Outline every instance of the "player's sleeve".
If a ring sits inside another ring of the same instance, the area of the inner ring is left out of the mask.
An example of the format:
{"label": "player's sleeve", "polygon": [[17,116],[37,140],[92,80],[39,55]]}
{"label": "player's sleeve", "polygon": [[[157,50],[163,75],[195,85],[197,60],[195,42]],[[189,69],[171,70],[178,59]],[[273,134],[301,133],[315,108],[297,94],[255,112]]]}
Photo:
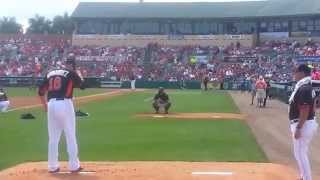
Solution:
{"label": "player's sleeve", "polygon": [[47,77],[47,74],[44,78],[44,79],[41,83],[38,90],[38,95],[40,96],[44,96],[45,94],[48,90],[49,85],[49,81]]}
{"label": "player's sleeve", "polygon": [[300,89],[298,101],[298,105],[300,106],[309,105],[313,105],[312,89],[310,88],[303,88],[301,89]]}

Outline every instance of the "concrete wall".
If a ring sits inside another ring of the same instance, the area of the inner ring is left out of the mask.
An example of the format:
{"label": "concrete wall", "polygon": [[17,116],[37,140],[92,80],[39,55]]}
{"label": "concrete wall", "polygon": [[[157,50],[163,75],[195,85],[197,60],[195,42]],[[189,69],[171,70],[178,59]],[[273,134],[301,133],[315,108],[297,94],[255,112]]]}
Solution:
{"label": "concrete wall", "polygon": [[132,46],[143,47],[150,43],[157,43],[163,45],[171,45],[175,46],[188,45],[195,45],[210,46],[214,45],[221,46],[227,46],[232,43],[240,42],[244,46],[251,47],[255,45],[256,39],[254,35],[189,35],[181,36],[153,35],[73,35],[72,41],[73,45],[83,46],[87,45],[108,46]]}

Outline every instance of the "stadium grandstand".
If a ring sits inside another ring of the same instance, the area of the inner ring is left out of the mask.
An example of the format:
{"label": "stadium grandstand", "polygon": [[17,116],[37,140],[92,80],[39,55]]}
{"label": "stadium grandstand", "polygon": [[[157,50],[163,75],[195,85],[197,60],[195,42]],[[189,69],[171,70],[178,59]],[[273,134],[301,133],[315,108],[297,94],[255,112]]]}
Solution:
{"label": "stadium grandstand", "polygon": [[240,43],[244,46],[253,47],[262,42],[272,40],[287,39],[304,43],[312,36],[315,40],[319,41],[320,29],[320,2],[315,0],[267,0],[264,1],[222,2],[197,2],[153,3],[149,2],[131,3],[101,2],[80,2],[74,11],[72,17],[76,25],[75,35],[73,37],[73,44],[78,45],[104,45],[117,46],[130,45],[143,47],[150,43],[154,43],[179,46],[184,45],[200,45],[209,46],[213,44],[225,47],[232,43]]}
{"label": "stadium grandstand", "polygon": [[16,36],[0,35],[0,76],[34,76],[42,77],[48,69],[61,65],[70,52],[75,55],[80,69],[85,77],[96,77],[119,82],[127,81],[133,78],[148,81],[173,81],[178,82],[187,80],[201,81],[204,76],[209,76],[210,81],[221,82],[229,81],[240,82],[249,81],[253,77],[261,75],[275,82],[287,82],[292,80],[292,69],[295,63],[308,62],[317,70],[320,63],[320,1],[316,0],[268,0],[264,1],[226,2],[180,3],[154,3],[146,2],[134,3],[80,2],[72,14],[72,18],[76,26],[75,33],[71,36],[22,35]]}
{"label": "stadium grandstand", "polygon": [[268,0],[264,1],[228,2],[179,3],[117,3],[95,2],[81,2],[75,10],[72,15],[77,25],[76,33],[81,35],[90,34],[114,35],[119,34],[152,35],[188,35],[251,34],[255,34],[258,36],[268,33],[276,33],[281,32],[282,36],[292,37],[306,33],[310,36],[318,36],[320,31],[320,1],[314,0]]}

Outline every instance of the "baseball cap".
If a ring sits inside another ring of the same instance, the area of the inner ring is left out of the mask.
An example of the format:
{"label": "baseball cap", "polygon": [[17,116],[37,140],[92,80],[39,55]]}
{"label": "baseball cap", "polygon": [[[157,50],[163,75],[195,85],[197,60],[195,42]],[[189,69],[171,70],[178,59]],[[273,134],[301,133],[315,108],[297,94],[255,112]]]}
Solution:
{"label": "baseball cap", "polygon": [[302,72],[307,75],[310,75],[311,73],[311,69],[308,65],[304,64],[302,64],[298,66],[295,70],[295,72]]}

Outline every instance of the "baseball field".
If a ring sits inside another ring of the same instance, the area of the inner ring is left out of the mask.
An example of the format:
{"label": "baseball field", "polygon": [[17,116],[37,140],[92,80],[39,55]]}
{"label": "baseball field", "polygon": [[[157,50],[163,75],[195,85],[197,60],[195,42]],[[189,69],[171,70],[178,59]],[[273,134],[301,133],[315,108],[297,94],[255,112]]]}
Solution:
{"label": "baseball field", "polygon": [[[182,179],[232,179],[255,180],[259,179],[286,180],[295,177],[295,172],[281,165],[269,164],[265,154],[257,143],[246,121],[228,93],[220,91],[212,92],[203,92],[199,90],[168,90],[172,105],[169,115],[154,115],[151,107],[152,99],[157,90],[141,90],[133,92],[129,90],[88,89],[89,90],[75,92],[77,98],[76,107],[84,112],[88,112],[91,116],[77,118],[77,135],[79,147],[79,155],[86,173],[77,175],[67,174],[65,163],[63,167],[66,174],[56,175],[62,178],[87,179]],[[50,175],[46,172],[47,148],[48,137],[47,133],[46,114],[41,107],[35,91],[24,88],[12,88],[7,90],[12,104],[10,112],[0,114],[0,170],[0,180],[13,180],[30,178],[35,179],[55,179],[55,175]],[[67,156],[64,139],[60,144],[60,161],[67,161]],[[32,113],[37,119],[29,120],[23,120],[19,117],[24,113]],[[284,170],[292,172],[283,174]]]}

